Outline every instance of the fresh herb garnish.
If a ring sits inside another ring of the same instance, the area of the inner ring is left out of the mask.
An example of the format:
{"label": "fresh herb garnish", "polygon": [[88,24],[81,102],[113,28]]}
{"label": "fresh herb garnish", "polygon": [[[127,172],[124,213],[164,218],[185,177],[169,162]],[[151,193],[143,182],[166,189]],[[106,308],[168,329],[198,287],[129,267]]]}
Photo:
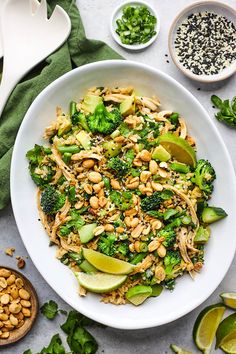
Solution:
{"label": "fresh herb garnish", "polygon": [[40,310],[41,312],[46,318],[50,319],[54,319],[59,312],[65,314],[66,314],[66,311],[57,309],[59,308],[56,302],[52,300],[51,300],[48,302],[44,303]]}
{"label": "fresh herb garnish", "polygon": [[218,120],[234,128],[236,128],[236,96],[235,96],[230,103],[230,99],[225,100],[221,100],[218,96],[212,94],[211,99],[211,100],[215,107],[219,109],[219,112],[216,113],[215,116]]}

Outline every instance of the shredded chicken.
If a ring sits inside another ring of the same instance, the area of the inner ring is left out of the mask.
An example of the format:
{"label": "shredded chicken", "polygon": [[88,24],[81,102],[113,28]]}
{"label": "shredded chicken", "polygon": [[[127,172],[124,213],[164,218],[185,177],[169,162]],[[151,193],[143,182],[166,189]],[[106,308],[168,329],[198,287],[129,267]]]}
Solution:
{"label": "shredded chicken", "polygon": [[52,145],[52,150],[53,158],[56,163],[60,169],[61,169],[63,174],[68,181],[75,181],[75,177],[70,170],[70,168],[65,164],[60,155],[58,151],[55,147],[56,146]]}

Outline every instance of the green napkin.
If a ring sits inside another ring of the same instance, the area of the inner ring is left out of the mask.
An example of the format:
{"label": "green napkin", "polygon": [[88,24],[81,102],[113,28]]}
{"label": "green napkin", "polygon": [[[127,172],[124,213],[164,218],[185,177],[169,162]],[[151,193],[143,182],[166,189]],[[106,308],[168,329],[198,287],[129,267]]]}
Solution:
{"label": "green napkin", "polygon": [[[91,62],[109,59],[121,59],[121,56],[104,43],[100,41],[87,39],[85,33],[79,11],[74,0],[48,0],[49,12],[51,12],[57,4],[64,8],[70,16],[72,27],[71,33],[66,43],[50,56],[18,84],[11,95],[3,112],[0,122],[0,209],[4,208],[10,200],[10,166],[13,147],[17,132],[24,116],[30,105],[39,93],[54,80],[74,68]],[[16,66],[17,64],[17,55],[16,57]]]}

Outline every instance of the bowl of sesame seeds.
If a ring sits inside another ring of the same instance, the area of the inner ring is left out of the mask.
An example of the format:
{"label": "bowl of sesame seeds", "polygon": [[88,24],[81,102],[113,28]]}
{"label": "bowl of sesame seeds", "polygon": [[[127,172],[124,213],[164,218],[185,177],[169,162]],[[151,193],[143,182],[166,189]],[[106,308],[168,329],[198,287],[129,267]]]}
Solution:
{"label": "bowl of sesame seeds", "polygon": [[194,80],[207,83],[221,81],[233,75],[236,71],[236,29],[235,25],[236,19],[236,10],[225,4],[217,1],[203,1],[195,3],[183,9],[174,20],[169,31],[169,50],[172,58],[177,67],[186,75]]}

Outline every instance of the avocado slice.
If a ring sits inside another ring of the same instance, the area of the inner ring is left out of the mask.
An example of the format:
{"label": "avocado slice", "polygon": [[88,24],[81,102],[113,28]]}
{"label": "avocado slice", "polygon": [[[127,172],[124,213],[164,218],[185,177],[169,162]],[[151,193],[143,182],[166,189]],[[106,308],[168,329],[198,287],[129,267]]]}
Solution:
{"label": "avocado slice", "polygon": [[102,103],[102,97],[94,95],[90,94],[92,95],[87,95],[85,96],[83,101],[81,105],[82,109],[88,112],[93,113],[94,113],[95,109],[98,104]]}
{"label": "avocado slice", "polygon": [[199,244],[204,244],[208,242],[210,235],[210,230],[209,228],[205,228],[202,226],[200,226],[197,231],[196,235],[194,239],[194,243]]}
{"label": "avocado slice", "polygon": [[154,150],[152,154],[152,159],[157,160],[164,162],[168,161],[171,157],[170,153],[161,145],[160,145],[158,146],[154,149]]}
{"label": "avocado slice", "polygon": [[96,228],[97,224],[95,223],[91,223],[93,224],[87,224],[83,226],[79,229],[79,235],[81,243],[86,243],[93,239],[94,236],[93,231]]}
{"label": "avocado slice", "polygon": [[133,96],[131,96],[127,97],[122,103],[121,101],[120,108],[120,113],[125,116],[130,114],[134,114],[135,113],[135,109],[134,98]]}
{"label": "avocado slice", "polygon": [[63,117],[63,121],[60,123],[58,131],[58,137],[60,137],[64,134],[66,133],[71,129],[72,125],[71,121],[69,117]]}
{"label": "avocado slice", "polygon": [[90,149],[91,145],[91,140],[89,134],[83,130],[81,130],[76,136],[76,138],[83,147],[83,148],[87,150]]}
{"label": "avocado slice", "polygon": [[118,143],[116,143],[113,141],[108,141],[103,143],[103,148],[106,150],[104,154],[105,154],[106,157],[114,157],[118,155],[120,153],[122,145]]}

